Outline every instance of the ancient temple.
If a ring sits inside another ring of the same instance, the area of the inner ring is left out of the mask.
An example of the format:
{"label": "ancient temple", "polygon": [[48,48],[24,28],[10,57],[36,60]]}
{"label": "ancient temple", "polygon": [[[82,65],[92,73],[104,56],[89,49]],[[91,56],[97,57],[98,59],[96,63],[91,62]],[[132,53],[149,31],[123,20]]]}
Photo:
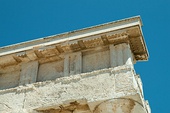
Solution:
{"label": "ancient temple", "polygon": [[141,18],[139,16],[125,19],[103,24],[69,32],[55,35],[30,41],[4,47],[0,47],[0,113],[151,113],[148,101],[145,101],[143,92],[142,83],[139,75],[134,71],[134,65],[139,61],[148,61],[148,53],[141,28],[142,24]]}

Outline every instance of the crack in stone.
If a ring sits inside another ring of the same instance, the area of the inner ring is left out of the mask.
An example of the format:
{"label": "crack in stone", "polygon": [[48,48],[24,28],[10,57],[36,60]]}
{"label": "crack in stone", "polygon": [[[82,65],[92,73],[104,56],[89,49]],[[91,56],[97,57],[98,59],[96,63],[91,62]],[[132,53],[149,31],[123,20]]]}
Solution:
{"label": "crack in stone", "polygon": [[23,104],[22,108],[24,109],[25,108],[26,96],[26,90],[24,90],[24,95]]}
{"label": "crack in stone", "polygon": [[6,106],[7,108],[12,109],[11,107],[4,103],[0,103],[1,104]]}

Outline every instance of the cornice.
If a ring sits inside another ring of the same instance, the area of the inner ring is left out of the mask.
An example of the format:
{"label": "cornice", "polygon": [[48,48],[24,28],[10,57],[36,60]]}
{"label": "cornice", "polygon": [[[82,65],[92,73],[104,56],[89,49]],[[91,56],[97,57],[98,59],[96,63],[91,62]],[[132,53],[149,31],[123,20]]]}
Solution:
{"label": "cornice", "polygon": [[[136,17],[129,18],[121,20],[111,22],[99,25],[86,28],[69,32],[64,33],[46,37],[35,40],[30,41],[12,45],[3,47],[0,48],[0,64],[3,65],[7,65],[12,64],[19,63],[23,61],[36,60],[40,60],[44,61],[46,58],[47,62],[51,59],[53,60],[57,60],[61,59],[60,55],[64,53],[80,51],[87,49],[94,48],[100,46],[105,46],[111,44],[129,43],[132,51],[137,61],[140,60],[147,60],[148,58],[148,53],[146,45],[144,41],[143,35],[141,30],[142,22],[140,16],[136,16]],[[9,60],[4,60],[7,59]]]}

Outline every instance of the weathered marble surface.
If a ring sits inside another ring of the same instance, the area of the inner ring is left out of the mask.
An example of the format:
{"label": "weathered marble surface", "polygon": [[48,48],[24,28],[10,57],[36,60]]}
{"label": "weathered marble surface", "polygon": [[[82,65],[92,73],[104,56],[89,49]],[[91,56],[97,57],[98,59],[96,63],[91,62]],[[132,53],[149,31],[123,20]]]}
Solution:
{"label": "weathered marble surface", "polygon": [[132,18],[121,20],[87,28],[75,31],[52,36],[31,41],[5,47],[0,48],[0,113],[150,113],[150,108],[148,102],[144,100],[142,84],[140,76],[135,73],[133,65],[138,61],[143,61],[148,59],[148,52],[143,37],[141,28],[142,24],[140,17],[132,17]]}
{"label": "weathered marble surface", "polygon": [[[32,84],[28,84],[27,86],[22,86],[11,89],[1,90],[0,93],[0,112],[17,113],[20,111],[27,113],[31,113],[50,109],[57,109],[61,111],[61,105],[64,109],[69,110],[72,102],[77,102],[77,106],[88,106],[88,109],[85,110],[85,112],[93,113],[102,113],[102,111],[98,112],[99,109],[102,109],[103,105],[99,105],[105,101],[112,100],[114,103],[108,106],[114,106],[115,102],[117,102],[117,99],[125,99],[126,107],[130,106],[128,99],[131,99],[136,106],[134,109],[138,107],[142,110],[141,113],[148,113],[144,111],[146,107],[145,105],[139,88],[140,88],[135,78],[135,74],[133,68],[128,65],[124,65],[114,68],[104,69],[91,72],[87,73],[70,76],[68,77],[58,78],[52,81],[40,82]],[[132,108],[130,109],[134,112],[118,112],[121,107],[118,106],[114,109],[118,109],[116,113],[139,113],[132,110]],[[79,107],[75,107],[74,110],[79,110]],[[104,113],[111,113],[110,111]],[[125,75],[125,78],[121,77]],[[96,112],[96,106],[98,110]],[[122,100],[120,104],[123,102]],[[81,108],[84,109],[84,107]],[[60,112],[55,112],[58,113]],[[62,112],[65,113],[67,112]]]}
{"label": "weathered marble surface", "polygon": [[111,45],[104,47],[96,48],[86,51],[82,51],[64,54],[62,59],[56,61],[44,63],[39,63],[38,60],[26,62],[23,62],[20,64],[8,66],[0,69],[0,85],[1,85],[0,89],[4,89],[11,88],[18,86],[29,84],[37,82],[40,82],[48,80],[53,80],[60,77],[68,76],[77,74],[84,73],[107,68],[120,66],[125,64],[133,66],[132,67],[133,69],[134,58],[132,55],[129,44],[123,43],[122,44],[116,45]]}

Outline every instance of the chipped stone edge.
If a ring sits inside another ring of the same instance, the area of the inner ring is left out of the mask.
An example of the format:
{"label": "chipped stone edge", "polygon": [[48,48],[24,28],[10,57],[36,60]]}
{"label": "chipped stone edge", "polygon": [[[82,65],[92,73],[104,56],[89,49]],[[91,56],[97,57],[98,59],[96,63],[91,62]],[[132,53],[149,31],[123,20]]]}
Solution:
{"label": "chipped stone edge", "polygon": [[64,77],[58,78],[54,80],[50,80],[41,82],[35,82],[37,83],[23,85],[13,88],[6,89],[0,90],[0,94],[11,93],[9,92],[24,93],[28,91],[35,90],[36,90],[37,87],[41,87],[52,83],[56,84],[59,83],[64,84],[68,84],[72,82],[76,82],[79,81],[84,78],[95,76],[99,74],[108,73],[112,74],[116,74],[126,71],[131,71],[135,72],[133,71],[134,69],[130,67],[132,66],[126,65],[122,65],[124,66],[119,66],[117,67],[104,69],[92,71],[92,72],[83,73],[75,75],[72,75]]}

